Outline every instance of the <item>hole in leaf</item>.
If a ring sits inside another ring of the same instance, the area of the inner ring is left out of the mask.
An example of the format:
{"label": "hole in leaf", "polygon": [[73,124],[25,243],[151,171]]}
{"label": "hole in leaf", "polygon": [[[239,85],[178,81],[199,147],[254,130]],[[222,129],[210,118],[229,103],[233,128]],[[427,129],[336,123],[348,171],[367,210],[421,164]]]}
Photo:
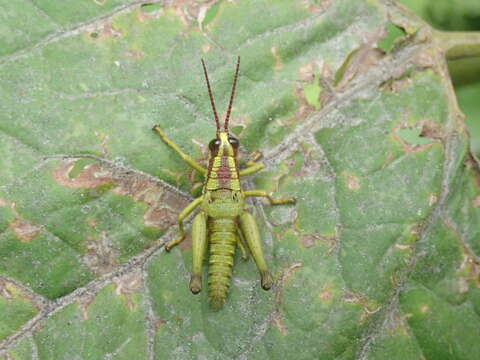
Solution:
{"label": "hole in leaf", "polygon": [[141,11],[147,13],[153,13],[160,10],[162,7],[162,5],[160,4],[146,3],[141,5]]}
{"label": "hole in leaf", "polygon": [[68,177],[72,179],[76,178],[84,169],[85,167],[96,162],[91,159],[80,159],[76,161],[75,162],[73,167],[68,173]]}
{"label": "hole in leaf", "polygon": [[400,138],[407,143],[411,145],[417,146],[418,145],[424,145],[430,143],[434,141],[434,139],[422,136],[422,130],[421,128],[409,129],[411,128],[407,128],[405,129],[400,129],[397,133]]}
{"label": "hole in leaf", "polygon": [[319,99],[320,94],[322,89],[320,85],[319,84],[319,80],[318,76],[315,76],[314,81],[311,83],[304,86],[304,95],[307,102],[309,104],[315,107],[316,110],[320,110],[321,106]]}
{"label": "hole in leaf", "polygon": [[205,16],[202,22],[201,22],[203,27],[205,27],[214,19],[218,12],[219,8],[221,2],[218,2],[213,5],[206,11]]}
{"label": "hole in leaf", "polygon": [[398,41],[398,40],[402,38],[406,35],[405,31],[391,22],[390,21],[387,25],[387,36],[378,42],[377,45],[378,47],[388,53],[392,50]]}

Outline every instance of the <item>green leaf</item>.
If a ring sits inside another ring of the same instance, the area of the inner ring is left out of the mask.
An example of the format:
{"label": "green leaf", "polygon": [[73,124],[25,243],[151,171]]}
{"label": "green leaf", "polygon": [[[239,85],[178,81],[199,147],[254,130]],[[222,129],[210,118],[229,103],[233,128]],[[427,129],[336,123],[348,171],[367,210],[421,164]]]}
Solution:
{"label": "green leaf", "polygon": [[[294,359],[469,359],[480,350],[476,336],[480,331],[480,226],[479,162],[469,151],[469,138],[460,115],[436,32],[401,7],[384,0],[293,1],[275,0],[199,2],[164,2],[111,1],[69,2],[36,1],[33,6],[17,0],[2,4],[0,53],[0,355],[15,359]],[[264,255],[276,281],[272,291],[262,291],[254,260],[242,261],[237,251],[230,290],[225,306],[218,312],[209,308],[205,266],[204,291],[194,297],[188,288],[192,259],[190,238],[167,254],[163,243],[178,236],[177,215],[200,192],[203,179],[151,130],[156,123],[180,148],[202,164],[206,164],[207,144],[216,133],[200,60],[206,61],[219,115],[225,116],[237,54],[241,57],[241,67],[230,127],[241,143],[241,164],[246,164],[252,151],[261,151],[266,168],[244,181],[243,186],[273,192],[275,197],[296,197],[296,205],[271,206],[261,200],[247,201],[246,209],[255,215],[262,235]],[[389,37],[389,29],[405,29]]]}

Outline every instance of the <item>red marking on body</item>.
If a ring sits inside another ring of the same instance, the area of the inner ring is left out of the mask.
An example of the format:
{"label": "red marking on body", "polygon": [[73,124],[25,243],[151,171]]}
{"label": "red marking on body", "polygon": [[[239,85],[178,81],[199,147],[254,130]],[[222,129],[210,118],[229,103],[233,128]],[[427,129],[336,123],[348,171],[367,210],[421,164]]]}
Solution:
{"label": "red marking on body", "polygon": [[228,157],[226,156],[222,156],[221,159],[221,164],[217,171],[217,178],[219,183],[219,187],[222,188],[228,188],[229,182],[230,184],[231,175],[231,171],[228,165]]}

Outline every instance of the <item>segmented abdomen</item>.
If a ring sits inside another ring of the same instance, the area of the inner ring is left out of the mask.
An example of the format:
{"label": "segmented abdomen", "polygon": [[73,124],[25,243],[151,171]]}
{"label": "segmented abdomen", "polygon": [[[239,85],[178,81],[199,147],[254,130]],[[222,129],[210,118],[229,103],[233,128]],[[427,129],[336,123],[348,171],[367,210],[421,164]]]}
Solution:
{"label": "segmented abdomen", "polygon": [[210,246],[208,285],[209,301],[212,308],[218,309],[222,307],[226,299],[232,273],[234,254],[237,240],[236,229],[236,225],[234,219],[228,218],[219,218],[215,219],[211,218],[208,223],[209,229],[209,240]]}

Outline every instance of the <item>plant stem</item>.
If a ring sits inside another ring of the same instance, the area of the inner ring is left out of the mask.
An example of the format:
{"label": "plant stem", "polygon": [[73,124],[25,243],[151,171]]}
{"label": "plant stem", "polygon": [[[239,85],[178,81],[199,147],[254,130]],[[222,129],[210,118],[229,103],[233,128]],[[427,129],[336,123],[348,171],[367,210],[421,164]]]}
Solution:
{"label": "plant stem", "polygon": [[447,60],[451,60],[472,57],[480,57],[480,32],[449,32],[436,30],[434,33],[435,40],[440,48],[444,50]]}

